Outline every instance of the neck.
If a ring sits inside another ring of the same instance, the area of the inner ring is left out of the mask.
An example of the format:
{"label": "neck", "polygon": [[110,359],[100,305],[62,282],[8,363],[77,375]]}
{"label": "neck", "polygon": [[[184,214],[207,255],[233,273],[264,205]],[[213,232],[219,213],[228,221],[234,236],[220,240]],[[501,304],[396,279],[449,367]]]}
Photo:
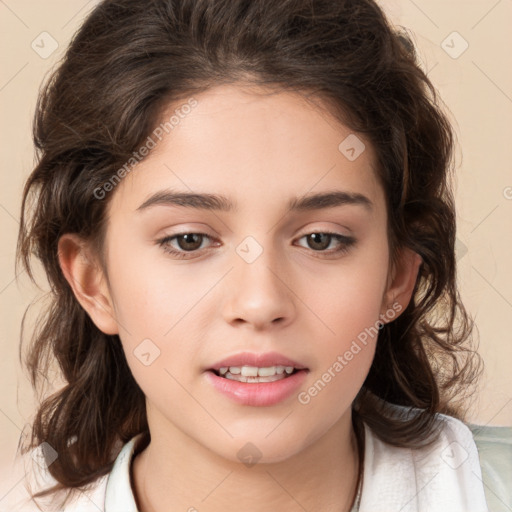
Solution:
{"label": "neck", "polygon": [[133,486],[138,508],[142,512],[162,512],[172,510],[215,512],[235,507],[250,512],[273,509],[302,512],[306,510],[315,510],[323,512],[336,512],[349,511],[354,501],[358,485],[359,465],[358,446],[349,411],[328,432],[305,448],[285,460],[275,463],[258,463],[249,467],[242,463],[230,461],[209,450],[179,430],[151,428],[152,438],[146,449],[136,456],[133,463]]}

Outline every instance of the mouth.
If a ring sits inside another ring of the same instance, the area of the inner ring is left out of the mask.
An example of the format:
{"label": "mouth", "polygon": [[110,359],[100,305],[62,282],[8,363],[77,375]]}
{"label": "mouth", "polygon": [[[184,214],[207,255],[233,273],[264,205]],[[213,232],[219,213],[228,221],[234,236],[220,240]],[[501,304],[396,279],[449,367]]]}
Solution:
{"label": "mouth", "polygon": [[219,377],[239,382],[248,383],[257,383],[274,382],[288,378],[300,371],[309,371],[305,368],[299,368],[292,366],[277,365],[277,366],[264,367],[246,366],[225,366],[218,369],[210,369],[209,371]]}
{"label": "mouth", "polygon": [[279,381],[287,379],[299,372],[306,373],[310,371],[303,364],[276,352],[259,353],[243,352],[225,358],[212,365],[210,368],[204,368],[209,372],[220,378],[243,383],[267,383]]}
{"label": "mouth", "polygon": [[267,355],[263,356],[253,356],[248,357],[236,356],[226,359],[219,364],[205,370],[206,382],[215,390],[236,403],[246,406],[266,407],[276,405],[291,398],[305,382],[310,369],[281,356],[277,361],[285,364],[276,364],[276,358],[272,358]]}

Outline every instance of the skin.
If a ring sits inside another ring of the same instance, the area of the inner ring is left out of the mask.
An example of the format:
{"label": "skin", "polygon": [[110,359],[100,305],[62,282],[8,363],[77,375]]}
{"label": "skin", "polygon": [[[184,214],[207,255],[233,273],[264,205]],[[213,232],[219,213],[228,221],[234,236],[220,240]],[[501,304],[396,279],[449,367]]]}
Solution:
{"label": "skin", "polygon": [[[310,370],[300,392],[309,389],[363,331],[385,315],[393,303],[404,310],[410,299],[421,260],[417,254],[403,250],[397,266],[390,265],[385,197],[374,168],[375,156],[370,143],[358,158],[351,162],[337,148],[352,131],[296,93],[279,91],[271,94],[243,85],[222,85],[195,96],[198,104],[111,193],[106,240],[106,276],[86,242],[74,234],[63,235],[58,244],[61,267],[81,304],[101,331],[120,336],[132,373],[146,396],[151,444],[133,460],[134,489],[139,508],[144,512],[197,509],[201,511],[240,510],[334,511],[349,510],[356,490],[358,464],[350,407],[372,364],[377,338],[369,338],[367,345],[307,404],[300,403],[296,395],[268,408],[236,404],[209,385],[203,370],[223,358],[244,351],[259,353],[276,351],[304,364]],[[238,204],[238,212],[214,212],[164,205],[136,211],[152,193],[164,189],[224,194]],[[371,211],[358,204],[297,213],[285,210],[289,198],[333,190],[363,193],[372,203]],[[189,256],[184,260],[168,254],[156,241],[181,232],[208,234],[195,253],[187,253],[177,239],[167,244]],[[357,239],[345,252],[334,253],[339,244],[334,237],[319,249],[306,235],[329,231]],[[133,353],[143,339],[149,339],[160,349],[160,356],[147,367]],[[254,238],[264,252],[250,264],[235,251],[248,235]],[[262,453],[257,465],[246,467],[236,454],[249,441]],[[177,105],[172,105],[162,118],[168,118]]]}

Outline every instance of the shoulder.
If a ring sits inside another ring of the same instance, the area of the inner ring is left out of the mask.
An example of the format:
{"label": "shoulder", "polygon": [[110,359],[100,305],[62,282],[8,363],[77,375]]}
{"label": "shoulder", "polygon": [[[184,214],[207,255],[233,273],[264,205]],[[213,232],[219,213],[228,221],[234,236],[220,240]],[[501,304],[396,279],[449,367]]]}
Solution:
{"label": "shoulder", "polygon": [[462,421],[456,418],[443,414],[436,414],[436,421],[439,437],[433,448],[434,451],[441,450],[441,455],[444,461],[450,466],[456,466],[461,464],[471,456],[476,457],[475,462],[478,462],[478,451],[470,428]]}
{"label": "shoulder", "polygon": [[467,424],[471,431],[478,450],[487,500],[490,511],[512,510],[512,427],[498,426],[491,426],[472,424]]}
{"label": "shoulder", "polygon": [[[479,468],[481,472],[480,476],[483,486],[488,508],[490,512],[506,510],[512,510],[512,427],[481,425],[469,423],[465,424],[461,421],[445,415],[439,415],[445,425],[444,434],[449,441],[457,463],[461,463],[465,456],[465,450],[461,450],[460,446],[474,445],[478,456]],[[444,456],[450,456],[452,452],[446,452]]]}
{"label": "shoulder", "polygon": [[32,497],[33,493],[49,488],[50,485],[35,486],[33,485],[26,485],[18,492],[16,497],[13,496],[8,510],[11,512],[39,512],[43,510],[46,512],[103,512],[108,475],[97,480],[86,488],[78,490],[73,490],[71,494],[60,492],[36,499]]}
{"label": "shoulder", "polygon": [[130,467],[131,461],[136,452],[144,445],[144,435],[140,433],[122,446],[111,471],[84,488],[72,490],[71,494],[63,493],[53,493],[47,497],[33,499],[32,494],[50,488],[57,483],[51,475],[45,462],[45,455],[41,446],[17,458],[18,472],[22,476],[17,486],[16,496],[12,495],[8,502],[2,502],[2,506],[9,505],[8,512],[39,512],[43,510],[47,512],[103,512],[107,510],[111,512],[137,512],[136,505],[131,486],[130,473]]}
{"label": "shoulder", "polygon": [[[435,418],[436,440],[429,445],[413,449],[393,446],[379,439],[373,431],[365,424],[365,447],[363,489],[361,505],[361,512],[380,509],[389,511],[414,512],[426,510],[432,512],[449,510],[453,512],[488,512],[478,452],[471,430],[461,420],[438,413]],[[414,414],[415,410],[407,409],[407,414]]]}
{"label": "shoulder", "polygon": [[67,491],[62,491],[38,498],[33,498],[33,494],[52,488],[57,482],[49,471],[48,466],[53,462],[46,463],[45,454],[42,445],[22,455],[18,454],[14,463],[13,471],[16,473],[17,485],[2,502],[2,506],[8,506],[9,512],[39,512],[43,510],[47,512],[103,512],[108,475],[103,476],[84,488]]}

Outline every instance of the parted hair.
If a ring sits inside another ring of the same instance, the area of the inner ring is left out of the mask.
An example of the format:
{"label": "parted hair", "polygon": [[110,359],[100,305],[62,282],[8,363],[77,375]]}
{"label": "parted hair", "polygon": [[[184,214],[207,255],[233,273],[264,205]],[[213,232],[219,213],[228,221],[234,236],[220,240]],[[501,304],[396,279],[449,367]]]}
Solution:
{"label": "parted hair", "polygon": [[[153,131],[167,105],[222,84],[247,83],[299,93],[308,98],[321,100],[334,117],[370,142],[375,151],[377,173],[387,201],[389,244],[393,261],[405,246],[423,258],[411,300],[400,316],[380,328],[372,367],[353,405],[354,418],[369,425],[382,440],[395,446],[420,447],[435,440],[437,412],[464,419],[469,388],[480,371],[480,358],[472,346],[473,324],[461,301],[456,282],[455,232],[456,222],[452,185],[455,137],[439,96],[420,63],[410,33],[392,24],[374,0],[104,0],[95,7],[76,32],[62,60],[40,88],[33,124],[36,164],[24,187],[16,261],[34,281],[33,257],[41,263],[49,283],[48,305],[41,313],[27,349],[19,351],[35,389],[42,389],[50,368],[56,365],[65,385],[41,399],[28,437],[27,450],[46,441],[59,455],[48,468],[58,485],[37,495],[83,487],[109,472],[122,444],[142,432],[150,442],[144,395],[130,372],[119,337],[101,332],[78,302],[59,265],[57,246],[61,235],[75,232],[90,242],[101,259],[105,240],[106,208],[113,191],[100,200],[94,192],[113,177]],[[396,404],[417,413],[396,417],[387,404]]]}

